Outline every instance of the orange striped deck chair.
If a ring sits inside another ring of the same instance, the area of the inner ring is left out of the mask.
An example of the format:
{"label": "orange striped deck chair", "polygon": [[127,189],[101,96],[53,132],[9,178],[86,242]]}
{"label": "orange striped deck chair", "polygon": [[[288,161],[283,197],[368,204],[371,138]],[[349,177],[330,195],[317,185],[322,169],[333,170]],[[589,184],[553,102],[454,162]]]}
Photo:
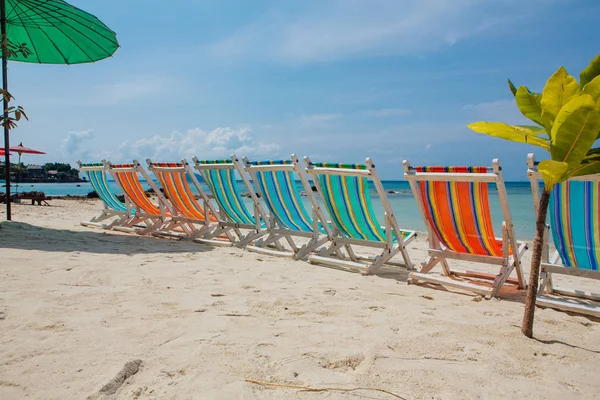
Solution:
{"label": "orange striped deck chair", "polygon": [[[165,196],[171,204],[173,213],[169,229],[180,227],[190,231],[188,238],[194,240],[202,238],[202,242],[208,242],[221,245],[231,245],[233,238],[230,233],[225,233],[217,240],[212,241],[213,233],[218,225],[218,213],[201,186],[186,160],[179,162],[154,162],[147,158],[148,169],[153,172],[161,186]],[[190,182],[199,194],[201,204],[197,199],[191,187]]]}
{"label": "orange striped deck chair", "polygon": [[[129,213],[133,216],[127,220],[122,224],[113,228],[117,230],[142,234],[151,234],[156,231],[163,230],[168,226],[170,217],[172,216],[172,207],[144,169],[143,169],[138,161],[134,159],[133,163],[119,164],[113,164],[107,161],[103,161],[107,169],[112,176],[121,188],[127,200],[127,204],[134,209]],[[138,175],[141,175],[156,194],[158,200],[158,204],[154,204],[146,194],[141,183]]]}
{"label": "orange striped deck chair", "polygon": [[[514,231],[499,161],[495,159],[491,167],[462,167],[458,166],[444,167],[421,166],[411,167],[408,161],[404,161],[404,176],[409,182],[428,231],[429,246],[427,259],[418,271],[409,273],[409,283],[424,282],[470,291],[487,297],[495,297],[505,284],[514,284],[521,290],[526,287],[521,267],[520,259],[527,247],[525,243],[517,242]],[[504,219],[502,226],[502,238],[496,237],[491,218],[488,187],[493,185],[497,190]],[[449,259],[477,262],[500,266],[497,274],[472,271],[458,271],[450,268]],[[439,263],[442,268],[442,275],[434,274],[431,270]],[[514,269],[517,277],[510,277]]]}

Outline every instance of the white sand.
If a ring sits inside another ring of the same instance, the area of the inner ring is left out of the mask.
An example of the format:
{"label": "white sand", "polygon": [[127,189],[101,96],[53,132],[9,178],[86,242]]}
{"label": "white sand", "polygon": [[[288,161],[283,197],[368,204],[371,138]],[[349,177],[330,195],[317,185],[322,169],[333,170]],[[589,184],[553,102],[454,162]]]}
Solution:
{"label": "white sand", "polygon": [[[15,205],[15,222],[0,224],[0,399],[82,399],[93,396],[130,360],[143,360],[138,373],[127,379],[112,398],[131,399],[394,399],[389,394],[361,391],[352,393],[306,392],[282,388],[266,388],[243,382],[245,378],[316,387],[378,387],[410,399],[527,399],[597,399],[600,394],[600,324],[583,317],[542,309],[536,311],[535,340],[526,339],[520,332],[524,294],[505,289],[502,300],[476,301],[469,295],[407,284],[405,269],[385,269],[380,276],[368,276],[255,254],[235,248],[214,248],[193,243],[122,234],[81,227],[77,222],[98,212],[99,201],[52,201],[52,207]],[[425,255],[423,239],[409,247],[414,262],[422,261]]]}

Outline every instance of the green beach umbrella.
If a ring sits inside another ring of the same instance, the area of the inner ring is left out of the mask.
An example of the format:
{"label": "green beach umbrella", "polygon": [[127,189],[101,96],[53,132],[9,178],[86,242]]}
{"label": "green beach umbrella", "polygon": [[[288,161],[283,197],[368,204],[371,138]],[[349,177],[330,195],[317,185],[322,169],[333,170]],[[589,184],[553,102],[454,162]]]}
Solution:
{"label": "green beach umbrella", "polygon": [[[2,68],[3,88],[6,94],[8,88],[7,60],[23,62],[47,64],[75,64],[95,62],[112,56],[119,46],[115,33],[94,16],[71,5],[62,0],[0,0],[0,20],[2,40]],[[4,128],[6,175],[6,196],[10,198],[9,128],[5,123]],[[8,99],[5,95],[4,100],[4,120],[8,118]],[[11,219],[10,201],[7,201],[7,220]]]}

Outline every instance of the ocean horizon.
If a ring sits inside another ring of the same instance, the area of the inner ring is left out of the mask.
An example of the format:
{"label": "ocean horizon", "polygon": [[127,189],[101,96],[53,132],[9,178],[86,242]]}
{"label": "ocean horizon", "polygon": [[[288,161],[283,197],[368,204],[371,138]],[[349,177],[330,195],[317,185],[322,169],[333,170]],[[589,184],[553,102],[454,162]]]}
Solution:
{"label": "ocean horizon", "polygon": [[[516,235],[519,240],[532,241],[535,233],[535,219],[531,189],[528,181],[505,182],[511,214]],[[382,184],[387,193],[388,198],[395,215],[401,228],[424,232],[426,229],[408,182],[404,180],[384,180]],[[31,191],[38,191],[43,192],[48,196],[85,196],[94,190],[89,182],[82,182],[78,183],[19,183],[18,192]],[[503,220],[499,199],[494,188],[490,186],[489,194],[494,230],[497,236],[501,237],[501,224]],[[370,182],[371,197],[374,210],[381,224],[384,213],[381,202],[374,188]],[[116,194],[122,194],[122,191],[114,180],[109,180],[109,184]],[[248,193],[242,182],[238,181],[240,192]],[[141,180],[143,187],[147,190],[151,188],[146,181]],[[303,197],[306,207],[310,209],[308,198]],[[301,183],[297,181],[298,191],[304,191]],[[211,193],[206,185],[201,182],[204,191]],[[13,192],[18,188],[13,182],[12,186]],[[190,186],[195,192],[195,186]],[[250,204],[250,199],[244,198]]]}

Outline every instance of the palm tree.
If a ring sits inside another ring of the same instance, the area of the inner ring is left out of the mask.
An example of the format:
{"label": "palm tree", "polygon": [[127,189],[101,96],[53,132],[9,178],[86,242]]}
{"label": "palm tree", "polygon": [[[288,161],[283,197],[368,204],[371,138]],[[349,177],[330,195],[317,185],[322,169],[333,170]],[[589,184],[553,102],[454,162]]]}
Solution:
{"label": "palm tree", "polygon": [[550,159],[540,162],[538,168],[544,179],[544,190],[540,199],[533,250],[525,310],[521,330],[529,338],[533,337],[533,322],[546,221],[547,210],[551,191],[554,185],[573,177],[600,173],[600,147],[591,148],[600,136],[600,54],[581,72],[579,83],[573,76],[569,75],[564,67],[560,67],[548,80],[541,94],[532,92],[524,85],[517,89],[509,79],[509,87],[522,114],[533,122],[534,126],[510,125],[500,122],[478,122],[468,125],[475,132],[508,140],[540,147],[549,153]]}

